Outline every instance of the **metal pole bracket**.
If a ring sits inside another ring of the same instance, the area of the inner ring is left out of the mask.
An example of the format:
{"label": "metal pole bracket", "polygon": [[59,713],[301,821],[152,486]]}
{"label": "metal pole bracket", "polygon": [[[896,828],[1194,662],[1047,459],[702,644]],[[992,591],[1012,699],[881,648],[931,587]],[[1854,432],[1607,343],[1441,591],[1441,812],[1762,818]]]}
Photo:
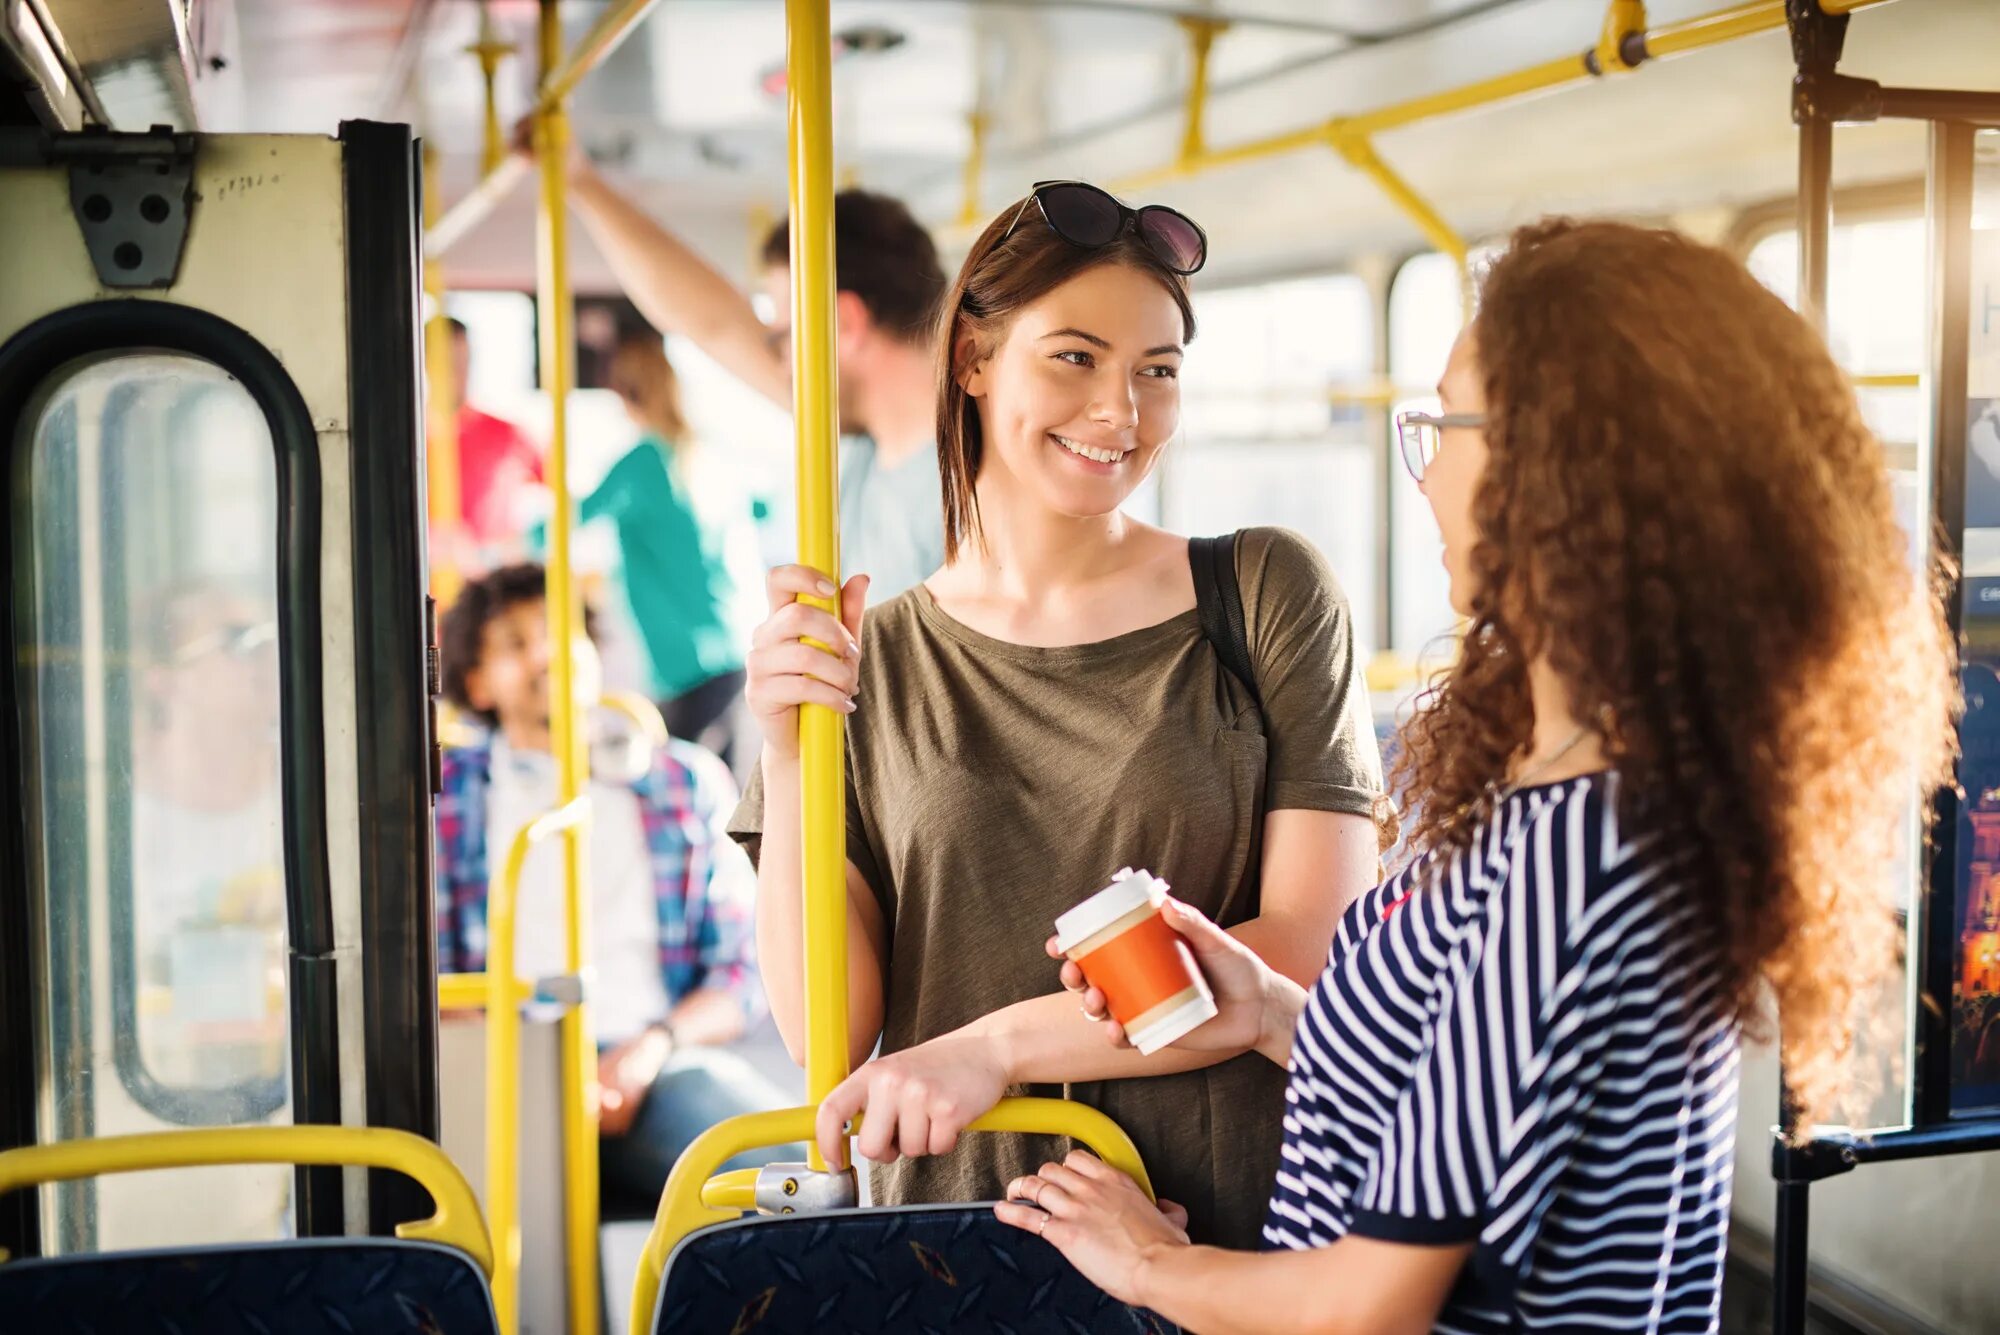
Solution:
{"label": "metal pole bracket", "polygon": [[1794,1144],[1787,1141],[1781,1128],[1774,1128],[1771,1167],[1774,1180],[1781,1185],[1811,1184],[1850,1172],[1862,1162],[1850,1139],[1831,1132],[1805,1142]]}
{"label": "metal pole bracket", "polygon": [[754,1200],[757,1212],[766,1215],[785,1215],[815,1213],[856,1207],[859,1203],[857,1178],[853,1169],[814,1171],[808,1165],[779,1163],[761,1167],[756,1178]]}

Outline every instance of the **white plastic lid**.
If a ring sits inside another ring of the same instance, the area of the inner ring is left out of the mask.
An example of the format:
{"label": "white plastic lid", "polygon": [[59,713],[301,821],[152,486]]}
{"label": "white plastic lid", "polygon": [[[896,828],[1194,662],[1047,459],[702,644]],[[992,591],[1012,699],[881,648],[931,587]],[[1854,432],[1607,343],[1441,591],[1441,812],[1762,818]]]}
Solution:
{"label": "white plastic lid", "polygon": [[1120,871],[1106,887],[1059,917],[1056,922],[1058,949],[1065,953],[1134,910],[1149,904],[1157,907],[1162,904],[1170,889],[1167,883],[1142,870],[1136,871],[1128,867]]}

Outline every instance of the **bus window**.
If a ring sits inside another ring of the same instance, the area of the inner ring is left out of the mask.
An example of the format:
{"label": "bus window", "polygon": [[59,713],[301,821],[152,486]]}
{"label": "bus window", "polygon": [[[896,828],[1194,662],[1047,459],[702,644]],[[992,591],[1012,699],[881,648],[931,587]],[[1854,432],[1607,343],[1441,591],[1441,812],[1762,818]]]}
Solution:
{"label": "bus window", "polygon": [[[41,1077],[44,1140],[281,1118],[288,1101],[286,914],[277,623],[277,481],[272,432],[241,384],[210,363],[183,355],[142,352],[71,364],[56,376],[24,424],[31,446],[26,496],[15,495],[17,551],[32,583],[15,602],[28,752],[23,759],[42,919],[37,932],[46,1008]],[[143,1178],[108,1178],[86,1190],[59,1193],[52,1238],[107,1247],[174,1241],[276,1236],[288,1216],[289,1168],[233,1168],[230,1188],[198,1212]]]}
{"label": "bus window", "polygon": [[[1921,217],[1846,222],[1832,228],[1828,270],[1828,342],[1839,365],[1858,377],[1915,375],[1926,362],[1926,227]],[[1917,386],[1863,385],[1856,389],[1865,420],[1883,442],[1899,516],[1910,535],[1912,562],[1920,562],[1925,554],[1924,525],[1917,522],[1923,493],[1918,463],[1919,443],[1926,428],[1924,394]],[[1745,263],[1766,286],[1792,304],[1797,302],[1798,237],[1794,228],[1764,235],[1750,250]]]}
{"label": "bus window", "polygon": [[1374,361],[1374,325],[1366,283],[1354,275],[1334,274],[1197,293],[1198,336],[1184,377],[1182,438],[1164,458],[1158,496],[1159,516],[1167,527],[1187,534],[1214,535],[1253,525],[1279,525],[1297,530],[1314,543],[1331,563],[1350,601],[1358,662],[1366,663],[1376,647],[1376,460],[1363,407],[1331,402],[1330,390],[1368,381]]}

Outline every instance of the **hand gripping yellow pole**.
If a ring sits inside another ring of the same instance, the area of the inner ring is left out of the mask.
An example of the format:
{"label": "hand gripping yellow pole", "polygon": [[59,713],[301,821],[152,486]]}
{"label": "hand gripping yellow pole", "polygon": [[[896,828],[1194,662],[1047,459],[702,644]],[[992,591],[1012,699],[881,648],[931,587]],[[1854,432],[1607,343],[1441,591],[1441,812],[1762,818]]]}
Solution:
{"label": "hand gripping yellow pole", "polygon": [[[835,291],[829,16],[827,0],[787,0],[787,78],[790,179],[790,257],[794,351],[794,394],[800,561],[839,583],[837,443],[837,384],[833,365]],[[800,708],[804,955],[808,1098],[816,1106],[849,1074],[843,755],[843,717],[827,707],[808,705]],[[815,1171],[827,1168],[816,1146],[808,1154]]]}
{"label": "hand gripping yellow pole", "polygon": [[[574,380],[573,308],[568,266],[566,195],[569,126],[562,96],[540,98],[533,124],[534,149],[540,177],[538,280],[542,368],[553,411],[547,474],[553,496],[546,597],[551,651],[551,721],[558,772],[558,800],[567,807],[585,790],[587,757],[577,715],[572,647],[581,621],[570,563],[573,501],[567,471],[567,407]],[[561,1081],[567,1283],[571,1335],[596,1335],[598,1328],[598,1194],[596,1060],[587,997],[560,1021]],[[590,957],[588,895],[583,843],[573,826],[563,832],[565,971],[581,976]],[[544,89],[549,90],[561,67],[561,28],[557,0],[540,0],[539,55]]]}

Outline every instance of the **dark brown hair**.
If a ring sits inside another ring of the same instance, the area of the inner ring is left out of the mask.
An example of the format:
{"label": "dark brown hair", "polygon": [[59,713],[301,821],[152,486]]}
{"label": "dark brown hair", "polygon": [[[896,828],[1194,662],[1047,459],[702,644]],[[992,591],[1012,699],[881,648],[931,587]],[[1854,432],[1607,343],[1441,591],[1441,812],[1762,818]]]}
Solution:
{"label": "dark brown hair", "polygon": [[1775,997],[1790,1083],[1806,1121],[1856,1107],[1869,1082],[1855,1079],[1854,1042],[1894,960],[1895,934],[1883,886],[1893,867],[1898,820],[1913,792],[1948,781],[1956,690],[1940,597],[1911,570],[1879,443],[1863,423],[1851,388],[1814,330],[1727,254],[1662,229],[1552,220],[1521,229],[1484,277],[1473,334],[1486,383],[1488,461],[1474,501],[1476,594],[1456,665],[1432,687],[1406,733],[1396,786],[1419,800],[1412,839],[1419,850],[1462,851],[1492,808],[1492,792],[1531,744],[1526,661],[1545,651],[1581,718],[1598,721],[1621,777],[1622,818],[1696,858],[1687,886],[1715,948],[1725,1003],[1756,1032],[1764,987]]}
{"label": "dark brown hair", "polygon": [[[899,199],[858,189],[839,191],[834,200],[834,246],[837,289],[855,293],[877,323],[904,342],[919,343],[931,336],[946,279],[931,235]],[[767,266],[789,265],[789,219],[779,222],[766,237],[761,258]]]}
{"label": "dark brown hair", "polygon": [[689,429],[682,410],[678,377],[667,356],[660,335],[650,332],[628,335],[619,342],[610,360],[606,381],[632,411],[636,419],[670,446],[685,445]]}
{"label": "dark brown hair", "polygon": [[[444,697],[456,708],[491,729],[500,726],[495,711],[478,709],[470,699],[468,677],[482,665],[485,629],[497,618],[519,604],[546,600],[545,568],[537,563],[523,562],[497,568],[463,586],[443,618],[439,629],[441,686]],[[594,610],[586,603],[583,610],[583,631],[593,642],[598,638]]]}
{"label": "dark brown hair", "polygon": [[1103,247],[1087,248],[1068,242],[1051,229],[1033,204],[1024,198],[1001,211],[974,243],[945,300],[939,320],[937,437],[944,509],[945,556],[948,564],[980,530],[975,484],[983,461],[983,432],[976,400],[966,393],[961,380],[970,365],[961,363],[956,347],[962,335],[973,337],[973,363],[995,352],[1017,312],[1077,276],[1102,265],[1121,264],[1154,277],[1178,304],[1187,342],[1195,336],[1195,317],[1185,277],[1168,268],[1131,229]]}

